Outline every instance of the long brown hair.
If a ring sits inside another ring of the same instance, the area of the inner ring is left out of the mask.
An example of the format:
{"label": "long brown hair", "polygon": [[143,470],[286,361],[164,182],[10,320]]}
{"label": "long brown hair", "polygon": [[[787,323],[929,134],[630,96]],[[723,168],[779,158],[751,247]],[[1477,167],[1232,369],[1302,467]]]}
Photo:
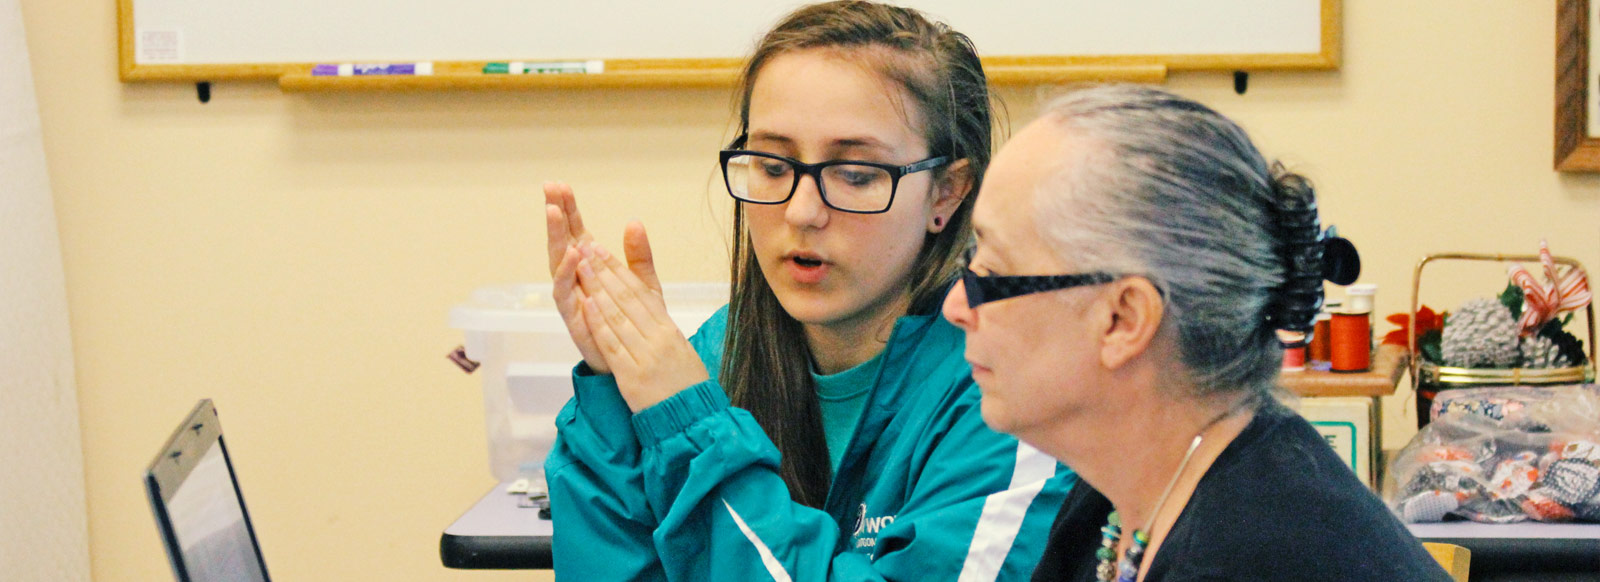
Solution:
{"label": "long brown hair", "polygon": [[[910,9],[863,1],[846,0],[806,6],[788,15],[762,39],[743,71],[739,86],[739,140],[748,131],[750,100],[757,74],[776,56],[801,49],[835,48],[859,51],[858,57],[904,90],[922,113],[921,125],[931,155],[967,160],[971,187],[942,232],[928,234],[912,268],[910,313],[934,313],[962,265],[962,255],[971,240],[970,208],[991,156],[993,126],[987,81],[972,42],[965,36]],[[800,323],[785,311],[763,275],[751,243],[742,205],[736,203],[731,256],[733,291],[720,378],[733,404],[750,412],[781,452],[780,473],[796,502],[817,508],[824,503],[832,476],[817,397],[811,374],[812,354]]]}

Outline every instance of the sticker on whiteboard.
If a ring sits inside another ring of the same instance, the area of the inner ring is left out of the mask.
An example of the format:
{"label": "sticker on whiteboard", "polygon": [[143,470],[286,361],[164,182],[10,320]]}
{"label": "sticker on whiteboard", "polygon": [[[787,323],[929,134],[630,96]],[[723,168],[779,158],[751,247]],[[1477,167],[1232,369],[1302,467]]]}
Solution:
{"label": "sticker on whiteboard", "polygon": [[143,64],[172,64],[184,62],[183,40],[181,31],[168,29],[142,29],[137,33],[136,62]]}

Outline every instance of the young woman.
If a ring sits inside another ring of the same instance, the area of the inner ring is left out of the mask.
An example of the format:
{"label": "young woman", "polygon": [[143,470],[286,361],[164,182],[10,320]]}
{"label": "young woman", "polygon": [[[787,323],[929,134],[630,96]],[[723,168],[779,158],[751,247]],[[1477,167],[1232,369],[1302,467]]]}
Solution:
{"label": "young woman", "polygon": [[968,334],[967,356],[983,393],[982,414],[989,424],[1070,463],[1083,476],[1061,510],[1034,581],[1280,580],[1357,582],[1450,580],[1425,550],[1305,421],[1274,399],[1283,350],[1276,331],[1307,332],[1321,303],[1325,276],[1347,285],[1355,274],[1325,265],[1352,265],[1354,248],[1321,236],[1314,193],[1307,180],[1268,163],[1237,125],[1201,104],[1150,87],[1112,86],[1075,92],[1047,107],[1043,116],[1014,137],[1000,153],[973,216],[979,240],[972,264],[944,305],[944,314]]}
{"label": "young woman", "polygon": [[910,10],[851,0],[805,7],[787,17],[762,39],[740,82],[740,136],[720,157],[725,187],[736,201],[731,302],[687,341],[666,315],[642,225],[627,226],[621,259],[597,245],[583,228],[570,188],[547,185],[550,254],[557,302],[585,361],[574,373],[575,398],[558,418],[559,441],[546,466],[551,489],[556,575],[573,580],[1022,580],[1039,557],[1052,513],[1076,478],[1051,458],[983,426],[959,331],[938,317],[937,307],[958,274],[970,236],[970,201],[991,156],[989,97],[980,64],[969,39]]}

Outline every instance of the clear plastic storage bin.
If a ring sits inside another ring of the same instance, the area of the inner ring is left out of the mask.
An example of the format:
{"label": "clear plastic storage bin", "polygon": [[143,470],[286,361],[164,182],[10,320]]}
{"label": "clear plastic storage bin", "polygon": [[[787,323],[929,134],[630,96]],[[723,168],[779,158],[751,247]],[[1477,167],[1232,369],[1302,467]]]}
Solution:
{"label": "clear plastic storage bin", "polygon": [[[491,474],[503,482],[526,476],[542,480],[543,464],[555,441],[554,417],[572,396],[571,369],[581,358],[572,342],[552,300],[550,283],[498,285],[476,289],[468,302],[450,309],[449,324],[464,332],[466,357],[482,365],[475,371],[482,379]],[[687,337],[728,300],[728,285],[723,283],[663,284],[668,311]]]}

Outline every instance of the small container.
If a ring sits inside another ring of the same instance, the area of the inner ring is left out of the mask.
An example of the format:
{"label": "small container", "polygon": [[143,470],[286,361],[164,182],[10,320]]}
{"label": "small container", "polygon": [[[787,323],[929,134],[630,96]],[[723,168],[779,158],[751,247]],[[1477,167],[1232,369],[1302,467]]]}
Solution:
{"label": "small container", "polygon": [[1330,324],[1330,336],[1331,352],[1330,356],[1331,370],[1337,372],[1364,372],[1370,368],[1371,350],[1370,312],[1345,312],[1332,313]]}
{"label": "small container", "polygon": [[1369,344],[1372,342],[1371,331],[1377,328],[1372,314],[1376,313],[1375,304],[1376,284],[1353,284],[1346,288],[1347,297],[1342,310],[1349,312],[1364,312],[1368,314]]}
{"label": "small container", "polygon": [[1373,284],[1353,284],[1346,288],[1347,298],[1343,307],[1345,312],[1352,312],[1373,313],[1375,308],[1374,304],[1377,285]]}
{"label": "small container", "polygon": [[[502,483],[526,476],[538,482],[543,480],[543,463],[555,443],[555,416],[572,396],[571,370],[581,359],[552,300],[550,283],[486,286],[473,291],[468,301],[449,310],[449,326],[464,331],[463,358],[481,364],[475,371],[482,381],[490,473]],[[663,293],[671,317],[685,335],[690,334],[728,300],[728,285],[724,283],[665,283]]]}

